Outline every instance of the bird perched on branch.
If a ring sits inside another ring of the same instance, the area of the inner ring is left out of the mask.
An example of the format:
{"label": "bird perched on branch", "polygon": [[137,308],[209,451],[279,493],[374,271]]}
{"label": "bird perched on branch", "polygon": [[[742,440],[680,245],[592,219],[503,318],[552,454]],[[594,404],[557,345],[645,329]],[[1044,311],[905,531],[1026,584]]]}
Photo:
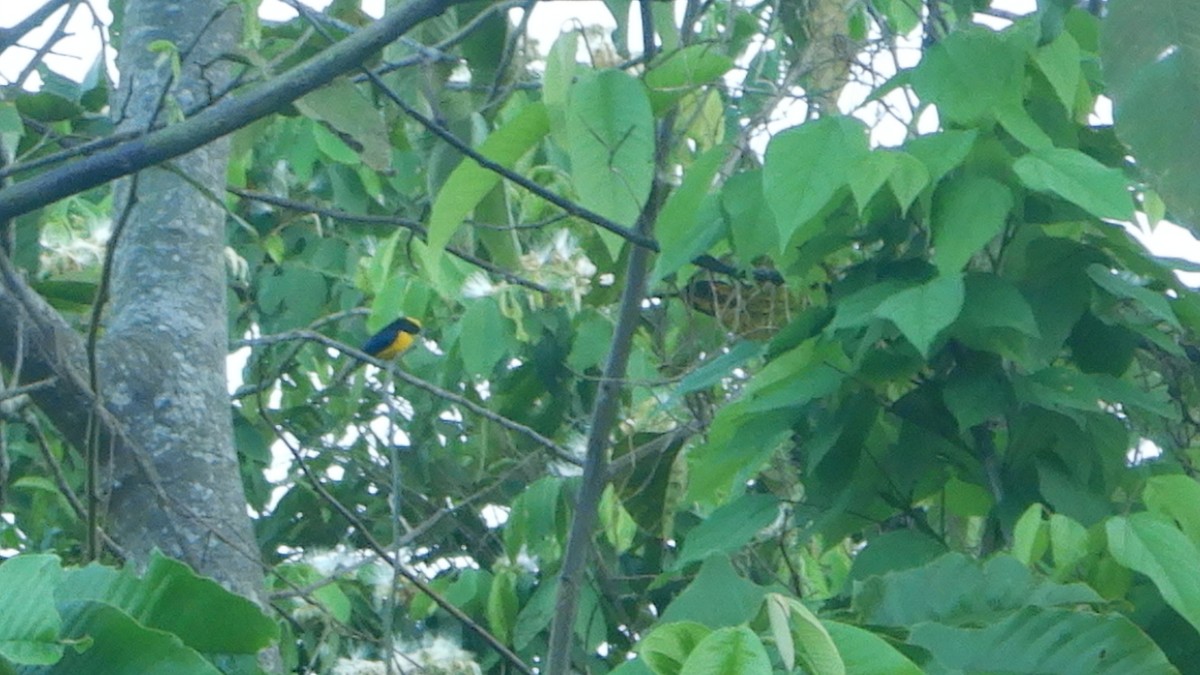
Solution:
{"label": "bird perched on branch", "polygon": [[415,341],[421,330],[421,323],[414,319],[402,317],[392,322],[370,337],[361,347],[362,351],[374,357],[385,360],[395,358],[409,349]]}
{"label": "bird perched on branch", "polygon": [[[397,357],[409,349],[415,342],[422,329],[420,322],[411,318],[402,317],[393,321],[373,335],[361,346],[360,350],[373,357],[383,360],[389,360]],[[338,371],[331,380],[328,387],[342,383],[363,361],[355,360]]]}

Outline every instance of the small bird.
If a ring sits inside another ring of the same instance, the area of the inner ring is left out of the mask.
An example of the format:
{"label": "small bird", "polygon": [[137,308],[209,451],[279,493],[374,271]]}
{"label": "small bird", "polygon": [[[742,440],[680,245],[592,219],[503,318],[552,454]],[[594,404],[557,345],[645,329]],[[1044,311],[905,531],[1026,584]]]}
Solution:
{"label": "small bird", "polygon": [[421,331],[421,325],[417,320],[403,317],[392,322],[370,337],[361,347],[362,351],[374,357],[385,360],[395,358],[410,348]]}
{"label": "small bird", "polygon": [[[384,360],[393,359],[408,350],[414,343],[421,330],[421,323],[414,319],[402,317],[390,323],[372,336],[361,346],[360,350],[373,357]],[[355,370],[362,365],[362,361],[352,360],[335,373],[327,387],[331,387],[342,383]]]}

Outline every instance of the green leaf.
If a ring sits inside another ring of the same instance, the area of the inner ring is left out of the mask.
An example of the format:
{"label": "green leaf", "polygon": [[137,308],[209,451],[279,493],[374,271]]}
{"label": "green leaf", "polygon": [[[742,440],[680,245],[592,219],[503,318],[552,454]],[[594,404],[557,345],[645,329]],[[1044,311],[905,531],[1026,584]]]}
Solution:
{"label": "green leaf", "polygon": [[950,180],[935,193],[933,215],[934,264],[944,276],[960,272],[976,253],[1003,231],[1013,204],[1012,194],[1004,185],[990,178],[965,176]]}
{"label": "green leaf", "polygon": [[[582,205],[626,227],[634,225],[650,192],[654,174],[654,118],[645,88],[639,80],[620,70],[582,73],[571,89],[567,122],[572,179]],[[614,258],[624,242],[606,234],[604,240]]]}
{"label": "green leaf", "polygon": [[[442,250],[465,219],[483,199],[500,181],[500,176],[470,160],[464,160],[453,171],[439,190],[431,210],[427,243],[435,254]],[[478,149],[483,156],[509,169],[547,134],[549,125],[546,107],[538,102],[526,106],[512,119],[491,134]]]}
{"label": "green leaf", "polygon": [[[825,675],[843,675],[848,672],[835,644],[825,627],[813,612],[798,600],[776,593],[770,593],[766,598],[768,613],[777,644],[782,654],[790,654],[794,651],[807,672]],[[794,663],[793,659],[785,657],[785,664],[790,672]],[[785,631],[778,628],[789,629]]]}
{"label": "green leaf", "polygon": [[848,624],[825,620],[822,623],[832,640],[844,664],[845,672],[855,675],[921,675],[925,672],[891,644],[878,635],[862,628]]}
{"label": "green leaf", "polygon": [[960,624],[993,618],[1000,612],[1017,610],[1028,605],[1071,607],[1079,603],[1099,603],[1102,599],[1087,586],[1080,584],[1061,585],[1035,578],[1030,570],[1011,556],[999,555],[984,562],[977,562],[960,553],[949,553],[926,565],[867,579],[857,585],[852,604],[867,622],[888,626],[909,626],[929,622]]}
{"label": "green leaf", "polygon": [[737,625],[750,620],[760,610],[766,590],[738,576],[727,556],[713,555],[704,562],[695,578],[668,606],[662,617],[661,622],[694,621],[712,628]]}
{"label": "green leaf", "polygon": [[1150,511],[1173,519],[1193,543],[1200,547],[1200,483],[1187,475],[1155,475],[1147,479],[1142,498]]}
{"label": "green leaf", "polygon": [[1149,175],[1152,183],[1168,206],[1174,220],[1188,225],[1194,233],[1200,225],[1200,195],[1195,188],[1195,177],[1200,174],[1200,125],[1195,124],[1195,111],[1200,109],[1200,21],[1197,5],[1189,0],[1112,0],[1108,5],[1101,38],[1101,54],[1108,93],[1113,99],[1117,133],[1133,152],[1138,167]]}
{"label": "green leaf", "polygon": [[1051,42],[1038,48],[1034,58],[1035,63],[1050,83],[1052,88],[1062,104],[1070,113],[1074,110],[1081,74],[1081,51],[1078,43],[1069,32],[1063,31]]}
{"label": "green leaf", "polygon": [[1114,273],[1099,263],[1087,266],[1087,274],[1096,284],[1113,296],[1131,300],[1154,317],[1165,322],[1175,328],[1180,329],[1181,325],[1164,294],[1132,283],[1122,276]]}
{"label": "green leaf", "polygon": [[703,639],[689,655],[680,671],[689,675],[768,675],[773,672],[768,654],[759,637],[746,626],[739,626],[718,629]]}
{"label": "green leaf", "polygon": [[1133,215],[1132,202],[1127,180],[1121,170],[1107,167],[1089,156],[1076,150],[1061,148],[1046,148],[1023,156],[1014,163],[1013,168],[1017,175],[1026,186],[1034,190],[1052,193],[1086,210],[1096,217],[1120,220],[1131,220]]}
{"label": "green leaf", "polygon": [[[352,150],[370,168],[379,171],[389,168],[391,144],[382,111],[356,86],[346,78],[340,78],[294,102],[296,107],[307,116],[327,123],[356,142],[357,147]],[[321,139],[319,135],[317,139],[320,147]]]}
{"label": "green leaf", "polygon": [[542,88],[543,100],[547,110],[551,135],[559,146],[565,148],[570,145],[566,119],[571,85],[579,68],[577,61],[579,31],[563,31],[555,41],[546,58],[546,67]]}
{"label": "green leaf", "polygon": [[[51,672],[64,673],[104,673],[108,675],[220,675],[220,671],[196,651],[184,645],[176,635],[146,627],[112,605],[94,601],[71,600],[59,603],[64,620],[62,639],[88,644],[84,650],[68,649]],[[217,614],[188,616],[186,620],[222,625],[226,634],[238,626],[228,618]]]}
{"label": "green leaf", "polygon": [[1029,149],[1037,151],[1050,149],[1054,148],[1054,142],[1030,115],[1020,101],[1012,100],[995,109],[993,113],[996,119],[1007,132]]}
{"label": "green leaf", "polygon": [[688,169],[679,187],[675,189],[667,199],[660,214],[655,231],[660,247],[652,279],[660,280],[673,273],[689,261],[707,250],[724,231],[721,218],[698,218],[702,200],[708,196],[715,175],[728,153],[728,147],[719,145],[699,156]]}
{"label": "green leaf", "polygon": [[978,131],[973,130],[950,130],[916,137],[905,144],[904,149],[924,164],[927,169],[929,183],[937,183],[948,173],[962,164],[978,137]]}
{"label": "green leaf", "polygon": [[962,309],[964,297],[964,283],[961,275],[939,277],[923,285],[901,291],[884,300],[875,311],[876,315],[892,321],[912,344],[923,354],[927,356],[937,335],[955,320]]}
{"label": "green leaf", "polygon": [[970,28],[954,31],[928,50],[911,76],[913,88],[922,100],[936,104],[942,120],[968,125],[991,118],[997,109],[1019,99],[1023,84],[1026,54],[1014,31],[998,32],[978,25]]}
{"label": "green leaf", "polygon": [[988,622],[979,628],[926,623],[914,626],[908,641],[931,652],[942,667],[954,672],[1054,673],[1058,675],[1123,675],[1127,673],[1169,673],[1176,672],[1159,648],[1130,620],[1120,615],[1103,615],[1057,608],[1027,607],[1000,620]]}
{"label": "green leaf", "polygon": [[1012,552],[1015,557],[1027,566],[1031,566],[1040,561],[1049,547],[1049,537],[1048,528],[1045,518],[1045,507],[1039,503],[1030,505],[1017,521],[1013,529],[1013,541]]}
{"label": "green leaf", "polygon": [[923,162],[911,154],[899,150],[892,153],[895,157],[895,167],[888,179],[888,183],[901,209],[902,215],[907,213],[908,209],[925,188],[930,184],[930,173]]}
{"label": "green leaf", "polygon": [[734,249],[742,260],[753,260],[762,255],[775,253],[780,248],[779,233],[772,212],[766,204],[763,192],[762,171],[756,169],[735,174],[726,181],[721,191],[721,205],[727,216]]}
{"label": "green leaf", "polygon": [[131,619],[148,628],[172,634],[188,646],[200,652],[253,654],[272,643],[278,636],[278,626],[253,601],[230,592],[211,579],[198,575],[182,562],[155,553],[151,558],[145,573],[139,578],[127,570],[116,570],[95,564],[66,573],[57,595],[59,599],[96,601],[106,603],[128,614]]}
{"label": "green leaf", "polygon": [[1088,533],[1082,524],[1062,514],[1056,513],[1051,515],[1049,525],[1050,545],[1055,565],[1059,572],[1055,578],[1062,578],[1073,576],[1075,572],[1074,566],[1083,561],[1088,555]]}
{"label": "green leaf", "polygon": [[672,569],[680,569],[691,562],[702,561],[712,554],[733,552],[751,540],[779,517],[779,504],[777,499],[769,495],[759,494],[747,494],[717,509],[702,522],[688,533],[683,543],[683,548]]}
{"label": "green leaf", "polygon": [[481,298],[467,304],[461,320],[462,330],[458,344],[463,360],[463,366],[469,374],[482,377],[489,375],[496,364],[515,344],[512,329],[512,322],[503,315],[496,301],[492,298]]}
{"label": "green leaf", "polygon": [[608,353],[614,329],[612,319],[599,314],[587,312],[579,324],[567,360],[568,366],[573,370],[581,373],[591,368],[599,366],[602,360]]}
{"label": "green leaf", "polygon": [[1200,547],[1170,522],[1161,516],[1147,513],[1137,513],[1127,517],[1115,516],[1106,523],[1109,550],[1119,563],[1150,578],[1168,604],[1200,632]]}
{"label": "green leaf", "polygon": [[[558,582],[555,577],[539,584],[527,602],[521,609],[516,621],[512,641],[514,646],[521,650],[525,649],[533,640],[545,634],[551,624],[556,613],[556,601]],[[455,603],[458,607],[463,608],[460,603]]]}
{"label": "green leaf", "polygon": [[516,624],[519,607],[519,601],[516,594],[516,573],[510,570],[505,570],[497,573],[493,578],[487,601],[486,614],[490,631],[501,640],[505,642],[509,641]]}
{"label": "green leaf", "polygon": [[26,554],[13,557],[0,564],[0,607],[5,608],[0,614],[0,657],[12,663],[20,665],[48,665],[56,663],[63,656],[63,646],[59,639],[61,619],[55,605],[54,593],[61,575],[60,563],[55,555]]}
{"label": "green leaf", "polygon": [[732,370],[761,355],[764,347],[761,343],[750,341],[741,341],[732,346],[728,351],[704,363],[683,377],[677,386],[675,394],[679,396],[711,387],[719,383],[723,379],[730,376]]}
{"label": "green leaf", "polygon": [[661,112],[697,87],[715,80],[723,75],[733,67],[733,61],[710,43],[692,45],[667,53],[654,63],[644,76],[645,82],[650,91],[649,97],[656,114]]}
{"label": "green leaf", "polygon": [[656,675],[686,675],[682,670],[684,662],[700,642],[712,632],[711,628],[695,622],[686,621],[659,624],[638,644],[637,650],[641,657],[653,670]]}
{"label": "green leaf", "polygon": [[812,221],[831,201],[840,189],[847,185],[854,171],[869,151],[864,125],[854,118],[834,116],[807,123],[778,134],[771,140],[766,153],[764,173],[764,190],[767,203],[774,213],[781,243],[798,246],[820,231],[820,224]]}
{"label": "green leaf", "polygon": [[849,576],[850,581],[860,581],[869,577],[882,575],[888,572],[914,568],[930,562],[947,552],[945,544],[928,535],[908,529],[903,529],[884,533],[870,538],[864,547],[854,558]]}
{"label": "green leaf", "polygon": [[863,158],[849,178],[849,186],[858,208],[860,216],[871,199],[895,172],[898,162],[898,153],[882,150],[872,152]]}
{"label": "green leaf", "polygon": [[316,147],[327,157],[333,161],[351,166],[356,166],[360,160],[358,153],[332,132],[319,123],[313,123],[311,128]]}

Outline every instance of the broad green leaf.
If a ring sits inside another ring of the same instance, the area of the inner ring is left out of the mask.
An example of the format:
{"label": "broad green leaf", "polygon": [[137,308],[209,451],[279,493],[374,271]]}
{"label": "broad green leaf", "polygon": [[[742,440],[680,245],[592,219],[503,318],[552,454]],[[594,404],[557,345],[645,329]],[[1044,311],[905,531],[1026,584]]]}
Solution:
{"label": "broad green leaf", "polygon": [[1018,100],[1024,79],[1025,51],[1013,31],[997,32],[980,26],[954,31],[928,50],[911,76],[912,85],[922,100],[936,104],[943,120],[969,125],[992,117],[996,109]]}
{"label": "broad green leaf", "polygon": [[888,179],[888,183],[901,209],[902,215],[906,213],[908,209],[925,188],[930,184],[930,173],[923,162],[907,152],[897,151],[893,153],[897,164]]}
{"label": "broad green leaf", "polygon": [[943,276],[960,272],[970,261],[972,257],[1003,231],[1013,204],[1012,194],[1004,185],[990,178],[966,176],[950,180],[935,193],[933,213],[934,262]]}
{"label": "broad green leaf", "polygon": [[1102,265],[1093,264],[1088,266],[1087,271],[1088,276],[1099,286],[1111,295],[1131,300],[1154,317],[1177,329],[1182,327],[1172,308],[1165,294],[1132,283],[1118,274],[1114,273]]}
{"label": "broad green leaf", "polygon": [[[555,608],[558,585],[558,580],[555,578],[544,581],[537,586],[532,595],[519,612],[514,630],[512,639],[513,645],[519,649],[523,649],[537,638],[546,634],[556,614]],[[456,606],[465,609],[462,603],[455,602]]]}
{"label": "broad green leaf", "polygon": [[1147,513],[1137,513],[1127,517],[1115,516],[1106,523],[1109,550],[1118,562],[1150,578],[1168,604],[1200,632],[1200,547],[1164,517]]}
{"label": "broad green leaf", "polygon": [[773,214],[765,202],[761,170],[738,172],[729,178],[722,187],[721,204],[727,216],[734,249],[742,260],[752,260],[764,254],[772,254],[780,249],[779,231],[775,223]]}
{"label": "broad green leaf", "polygon": [[1054,145],[1053,141],[1024,108],[1019,101],[1013,100],[1005,103],[993,111],[994,116],[1004,129],[1027,148],[1035,151],[1052,149]]}
{"label": "broad green leaf", "polygon": [[770,495],[758,494],[747,494],[717,509],[701,523],[689,531],[683,543],[683,548],[673,567],[679,569],[692,562],[704,560],[714,552],[731,553],[753,539],[758,533],[776,520],[780,516],[778,500]]}
{"label": "broad green leaf", "polygon": [[[360,155],[363,162],[372,169],[379,171],[389,168],[391,146],[383,113],[364,93],[361,89],[345,78],[339,78],[328,85],[310,93],[295,102],[296,107],[307,116],[325,122],[354,141],[356,146],[352,151],[356,156]],[[322,139],[318,136],[319,146]]]}
{"label": "broad green leaf", "polygon": [[1023,156],[1014,163],[1013,169],[1024,184],[1034,190],[1052,193],[1086,210],[1097,217],[1119,220],[1130,220],[1133,215],[1132,202],[1127,180],[1121,170],[1107,167],[1089,156],[1075,150],[1060,148],[1046,148]]}
{"label": "broad green leaf", "polygon": [[739,625],[753,618],[759,612],[766,590],[742,578],[734,569],[728,557],[721,555],[712,555],[702,564],[699,572],[691,582],[667,607],[662,616],[661,622],[693,621],[712,628]]}
{"label": "broad green leaf", "polygon": [[546,477],[536,481],[527,487],[513,500],[510,514],[504,530],[504,547],[509,556],[515,558],[525,546],[533,553],[544,549],[548,553],[558,554],[560,548],[556,540],[559,534],[558,519],[559,504],[562,491],[562,480],[555,478]]}
{"label": "broad green leaf", "polygon": [[822,623],[833,641],[843,661],[845,672],[855,675],[921,675],[925,672],[895,647],[877,634],[854,625],[825,620]]}
{"label": "broad green leaf", "polygon": [[681,184],[671,194],[664,205],[657,222],[655,233],[660,245],[660,252],[656,260],[653,279],[660,280],[675,272],[687,262],[706,251],[723,231],[724,227],[713,227],[713,221],[718,226],[724,225],[720,219],[709,218],[701,219],[697,217],[703,200],[708,195],[717,171],[728,153],[728,149],[722,145],[713,148],[698,157],[688,169]]}
{"label": "broad green leaf", "polygon": [[1108,3],[1100,49],[1109,96],[1113,99],[1117,134],[1130,148],[1139,168],[1149,175],[1151,182],[1167,204],[1176,222],[1185,224],[1195,231],[1200,227],[1200,197],[1195,188],[1195,177],[1200,174],[1200,126],[1195,123],[1195,111],[1200,109],[1200,14],[1195,3],[1188,0],[1114,0]]}
{"label": "broad green leaf", "polygon": [[505,642],[509,642],[516,624],[519,607],[519,600],[516,593],[516,573],[511,570],[505,570],[497,573],[492,582],[487,601],[486,615],[490,632]]}
{"label": "broad green leaf", "polygon": [[660,113],[682,97],[697,87],[715,80],[725,74],[733,65],[733,61],[711,43],[691,45],[665,54],[651,66],[643,78],[650,91],[649,95],[655,114]]}
{"label": "broad green leaf", "polygon": [[781,133],[774,137],[768,146],[763,177],[766,200],[774,215],[783,245],[799,246],[820,231],[820,223],[813,222],[814,218],[829,205],[838,191],[847,185],[859,163],[869,152],[865,126],[857,119],[834,116],[807,123]]}
{"label": "broad green leaf", "polygon": [[978,131],[973,130],[949,130],[917,137],[907,142],[904,146],[905,151],[915,157],[926,166],[929,183],[937,183],[948,173],[962,164],[978,137]]}
{"label": "broad green leaf", "polygon": [[1001,619],[988,621],[980,627],[924,623],[914,627],[907,641],[930,651],[941,666],[955,672],[1054,673],[1058,675],[1123,675],[1129,673],[1177,673],[1160,649],[1129,619],[1119,614],[1104,615],[1059,608],[1026,607]]}
{"label": "broad green leaf", "polygon": [[751,359],[759,357],[763,350],[763,344],[751,341],[741,341],[732,346],[729,351],[704,363],[681,379],[676,389],[676,395],[680,396],[713,386],[729,375],[734,368],[741,366]]}
{"label": "broad green leaf", "polygon": [[[798,600],[777,593],[767,594],[766,601],[773,629],[781,621],[790,627],[785,639],[780,639],[780,630],[773,630],[781,654],[793,652],[807,672],[825,675],[843,675],[848,672],[835,644],[826,628],[813,612]],[[785,664],[791,662],[791,658],[785,658]]]}
{"label": "broad green leaf", "polygon": [[1147,480],[1142,497],[1150,511],[1173,519],[1193,543],[1200,547],[1200,483],[1190,476],[1180,474],[1152,476]]}
{"label": "broad green leaf", "polygon": [[1013,531],[1013,541],[1012,552],[1015,557],[1027,566],[1031,566],[1041,560],[1049,546],[1049,537],[1048,528],[1045,518],[1045,507],[1041,504],[1036,503],[1029,506],[1017,521]]}
{"label": "broad green leaf", "polygon": [[95,564],[67,572],[57,593],[59,599],[96,601],[112,605],[146,628],[173,634],[185,644],[199,652],[253,654],[269,645],[278,635],[278,625],[250,600],[228,591],[211,579],[198,575],[185,564],[155,553],[141,578],[126,570],[116,570]]}
{"label": "broad green leaf", "polygon": [[[435,258],[444,248],[463,221],[481,201],[500,181],[499,175],[470,160],[463,160],[452,172],[438,193],[431,210],[427,243]],[[523,107],[517,116],[492,133],[478,149],[483,156],[503,166],[510,168],[535,145],[545,137],[549,127],[549,121],[545,105],[534,103]]]}
{"label": "broad green leaf", "polygon": [[878,307],[886,300],[900,291],[915,287],[914,283],[893,279],[887,279],[878,283],[872,284],[841,299],[836,306],[836,312],[831,322],[827,325],[826,330],[830,333],[845,329],[859,328],[867,325],[877,318]]}
{"label": "broad green leaf", "polygon": [[[581,74],[571,88],[567,121],[572,179],[582,205],[626,227],[634,225],[650,192],[654,174],[654,118],[645,88],[639,80],[621,71],[606,70]],[[624,243],[615,236],[605,234],[603,239],[614,257]]]}
{"label": "broad green leaf", "polygon": [[869,577],[882,575],[888,572],[918,567],[939,557],[947,552],[945,544],[928,535],[909,529],[901,529],[871,537],[864,548],[855,555],[849,577],[850,581],[860,581]]}
{"label": "broad green leaf", "polygon": [[771,636],[785,668],[789,672],[795,668],[796,658],[796,646],[792,636],[790,613],[786,602],[787,598],[776,593],[767,594],[765,605]]}
{"label": "broad green leaf", "polygon": [[[52,669],[32,672],[74,673],[104,673],[108,675],[220,675],[221,671],[195,650],[186,646],[173,634],[147,627],[115,607],[98,601],[70,600],[58,604],[63,616],[62,639],[87,643],[87,650],[68,649]],[[223,633],[237,628],[236,624],[218,614],[204,614],[188,617],[190,621],[203,621],[209,624],[225,622]]]}
{"label": "broad green leaf", "polygon": [[968,370],[964,368],[951,373],[944,386],[942,397],[947,408],[954,417],[960,431],[965,431],[991,420],[1001,419],[1010,412],[1013,400],[1011,383],[1005,373],[999,369],[988,369]]}
{"label": "broad green leaf", "polygon": [[604,533],[606,540],[613,550],[619,554],[624,554],[633,545],[637,530],[637,525],[622,503],[611,484],[603,492],[599,510],[600,530]]}
{"label": "broad green leaf", "polygon": [[462,336],[457,343],[463,360],[463,366],[469,374],[476,376],[488,376],[496,364],[515,344],[512,331],[512,322],[502,314],[498,305],[493,298],[480,298],[469,303],[461,318],[462,328]]}
{"label": "broad green leaf", "polygon": [[746,626],[720,628],[704,638],[689,655],[680,672],[689,675],[768,675],[773,672],[768,654],[759,637]]}
{"label": "broad green leaf", "polygon": [[687,675],[681,670],[688,656],[705,637],[712,633],[712,629],[702,624],[689,621],[659,623],[637,646],[637,650],[642,659],[649,665],[656,675]]}
{"label": "broad green leaf", "polygon": [[358,164],[360,160],[358,153],[335,134],[320,124],[315,122],[311,127],[312,132],[317,148],[330,159],[338,163],[354,166]]}
{"label": "broad green leaf", "polygon": [[1073,567],[1085,559],[1088,554],[1088,532],[1080,523],[1062,514],[1056,513],[1051,515],[1049,523],[1049,530],[1051,549],[1055,565],[1059,573],[1055,578],[1063,578],[1072,576],[1075,571]]}
{"label": "broad green leaf", "polygon": [[555,41],[546,58],[546,67],[542,89],[543,98],[547,111],[551,136],[560,147],[566,148],[570,145],[567,127],[567,113],[571,84],[579,67],[576,62],[579,31],[563,31]]}
{"label": "broad green leaf", "polygon": [[567,361],[568,366],[572,369],[581,373],[600,365],[603,358],[607,355],[611,344],[614,328],[612,319],[599,314],[590,312],[584,314],[578,325]]}
{"label": "broad green leaf", "polygon": [[1050,83],[1059,100],[1068,111],[1074,110],[1081,74],[1081,51],[1078,43],[1069,32],[1063,31],[1051,42],[1038,48],[1034,57],[1034,61]]}
{"label": "broad green leaf", "polygon": [[995,617],[999,612],[1017,610],[1028,605],[1071,607],[1079,603],[1098,603],[1102,601],[1094,591],[1082,584],[1062,585],[1036,578],[1028,568],[1012,556],[1000,555],[983,562],[974,561],[959,553],[949,553],[925,565],[864,580],[856,586],[852,604],[867,622],[887,626],[907,626],[927,622],[962,624]]}
{"label": "broad green leaf", "polygon": [[927,356],[937,335],[955,320],[962,309],[964,297],[964,284],[962,276],[956,274],[951,276],[941,276],[923,285],[901,291],[884,300],[876,310],[876,315],[892,321],[912,344],[923,354]]}
{"label": "broad green leaf", "polygon": [[886,151],[874,151],[863,158],[851,175],[849,181],[850,188],[861,215],[871,199],[888,180],[895,171],[898,163],[897,153]]}
{"label": "broad green leaf", "polygon": [[51,555],[26,554],[13,557],[0,564],[0,607],[5,608],[0,614],[0,657],[12,663],[20,665],[51,665],[63,656],[63,646],[59,639],[61,619],[55,605],[55,590],[62,573],[58,557]]}

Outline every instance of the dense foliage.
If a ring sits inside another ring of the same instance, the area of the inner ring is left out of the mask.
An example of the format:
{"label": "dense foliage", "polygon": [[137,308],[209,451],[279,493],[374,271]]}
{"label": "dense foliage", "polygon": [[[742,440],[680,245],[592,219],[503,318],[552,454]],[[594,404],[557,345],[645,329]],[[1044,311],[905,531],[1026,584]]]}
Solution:
{"label": "dense foliage", "polygon": [[[1187,0],[1114,3],[1107,18],[1073,2],[1044,1],[1027,17],[990,9],[988,1],[651,2],[608,1],[618,29],[564,31],[551,45],[531,39],[518,11],[526,3],[457,5],[331,84],[234,133],[227,186],[200,186],[227,206],[231,351],[243,364],[231,406],[249,508],[269,572],[282,655],[291,668],[351,672],[393,650],[414,665],[451,638],[444,672],[516,672],[545,659],[586,447],[599,443],[608,454],[569,656],[580,672],[675,673],[1192,672],[1200,661],[1200,298],[1176,277],[1190,263],[1151,256],[1130,232],[1166,219],[1197,226],[1192,153],[1200,18]],[[168,607],[137,605],[98,588],[80,600],[80,578],[95,574],[129,586],[206,582],[156,558],[143,579],[95,566],[67,570],[44,554],[0,565],[0,655],[6,664],[52,664],[86,634],[201,657],[169,672],[252,669],[245,657],[273,635],[237,599],[205,586],[201,611],[246,623],[240,642],[224,634],[204,643],[187,623],[162,627]],[[86,463],[19,398],[4,394],[0,541],[9,552],[53,554],[82,565]],[[15,219],[9,255],[35,289],[86,333],[113,217],[107,186],[84,192]],[[36,94],[12,86],[0,98],[0,139],[14,168],[106,135],[110,87],[100,60],[82,85],[43,69]],[[325,50],[369,20],[355,1],[283,23],[248,21],[240,53],[229,55],[249,88]],[[353,347],[398,315],[419,318],[423,340],[392,368],[348,369],[362,355]],[[612,431],[596,430],[623,303],[637,303]],[[128,632],[70,631],[64,627],[97,614]],[[655,249],[642,298],[632,251]],[[1102,97],[1116,97],[1119,129],[1094,114]],[[920,49],[919,64],[904,68],[906,50]]]}

